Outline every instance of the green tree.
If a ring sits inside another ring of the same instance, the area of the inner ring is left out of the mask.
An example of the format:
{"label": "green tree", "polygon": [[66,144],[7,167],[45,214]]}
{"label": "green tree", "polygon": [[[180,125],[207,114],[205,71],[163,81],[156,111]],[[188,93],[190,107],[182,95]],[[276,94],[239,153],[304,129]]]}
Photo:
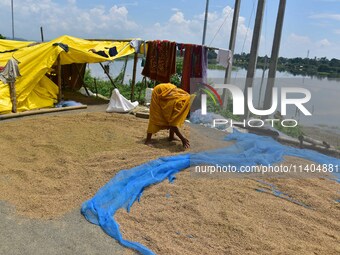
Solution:
{"label": "green tree", "polygon": [[330,60],[330,64],[328,64],[332,67],[340,67],[340,60],[333,58]]}
{"label": "green tree", "polygon": [[6,37],[4,37],[1,33],[0,35],[0,39],[6,39]]}
{"label": "green tree", "polygon": [[208,51],[208,59],[216,59],[217,57],[217,53],[214,51],[216,50],[210,49]]}
{"label": "green tree", "polygon": [[317,71],[319,72],[323,72],[327,73],[331,71],[331,69],[328,65],[324,64],[322,64],[318,67]]}

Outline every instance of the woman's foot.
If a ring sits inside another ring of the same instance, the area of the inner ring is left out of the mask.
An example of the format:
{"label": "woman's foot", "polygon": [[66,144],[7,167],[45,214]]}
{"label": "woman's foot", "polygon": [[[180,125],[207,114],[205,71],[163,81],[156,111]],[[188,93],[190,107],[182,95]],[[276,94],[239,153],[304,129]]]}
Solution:
{"label": "woman's foot", "polygon": [[175,137],[169,137],[168,140],[169,142],[174,141],[179,141],[179,139]]}
{"label": "woman's foot", "polygon": [[190,148],[190,144],[188,139],[184,138],[183,137],[182,142],[184,149],[186,149]]}
{"label": "woman's foot", "polygon": [[151,139],[146,139],[144,143],[146,145],[150,147],[154,147],[152,143]]}

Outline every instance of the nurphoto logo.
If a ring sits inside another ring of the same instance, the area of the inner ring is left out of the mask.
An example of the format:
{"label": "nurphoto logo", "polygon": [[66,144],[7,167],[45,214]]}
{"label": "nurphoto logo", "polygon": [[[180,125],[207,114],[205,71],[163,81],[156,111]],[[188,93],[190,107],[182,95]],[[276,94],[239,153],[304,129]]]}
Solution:
{"label": "nurphoto logo", "polygon": [[[278,106],[279,96],[280,96],[280,112],[282,116],[287,116],[287,106],[290,105],[294,106],[306,116],[310,116],[312,115],[304,105],[311,100],[311,93],[308,89],[296,87],[290,87],[272,88],[272,106],[268,109],[256,109],[253,103],[253,88],[248,88],[247,91],[248,96],[246,98],[242,90],[237,86],[230,84],[216,84],[213,89],[226,89],[232,94],[233,110],[233,115],[245,116],[245,108],[246,105],[248,108],[249,112],[257,116],[269,116],[277,110]],[[297,121],[293,119],[274,119],[270,118],[262,119],[254,119],[243,120],[244,126],[257,127],[262,127],[266,123],[270,123],[272,127],[274,127],[274,123],[279,121],[283,127],[294,127],[298,125]],[[201,95],[201,111],[202,115],[207,115],[207,95],[203,92]],[[233,124],[233,120],[221,119],[213,119],[213,127],[220,125],[225,125],[229,123],[232,128]],[[292,98],[288,96],[294,94],[303,95],[298,98]],[[244,103],[247,99],[247,105]],[[278,91],[280,91],[280,95],[279,95]]]}

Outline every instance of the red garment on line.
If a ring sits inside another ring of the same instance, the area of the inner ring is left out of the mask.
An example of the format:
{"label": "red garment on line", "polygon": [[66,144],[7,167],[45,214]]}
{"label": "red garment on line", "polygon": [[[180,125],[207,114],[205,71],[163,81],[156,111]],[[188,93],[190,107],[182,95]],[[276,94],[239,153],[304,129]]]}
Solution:
{"label": "red garment on line", "polygon": [[142,75],[149,77],[150,79],[158,81],[162,83],[167,83],[170,81],[170,77],[176,72],[176,43],[168,41],[153,41],[148,43],[148,47],[146,60],[145,65],[142,71]]}
{"label": "red garment on line", "polygon": [[194,84],[191,84],[193,77],[197,81],[206,83],[207,61],[207,48],[200,45],[185,44],[181,46],[185,49],[184,53],[183,68],[181,84],[182,89],[189,93],[194,93],[195,91],[190,91],[190,84],[191,86],[191,90],[195,88]]}

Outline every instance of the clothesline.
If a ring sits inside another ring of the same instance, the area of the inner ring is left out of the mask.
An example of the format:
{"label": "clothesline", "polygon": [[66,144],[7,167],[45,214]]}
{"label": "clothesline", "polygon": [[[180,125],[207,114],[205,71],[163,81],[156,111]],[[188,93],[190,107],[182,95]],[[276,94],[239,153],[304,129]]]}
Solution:
{"label": "clothesline", "polygon": [[[192,79],[200,79],[202,83],[207,83],[208,55],[208,49],[213,47],[204,46],[195,44],[178,43],[174,41],[164,40],[147,41],[148,48],[144,67],[142,71],[142,75],[162,83],[169,83],[172,75],[176,73],[176,59],[177,53],[179,50],[183,59],[181,82],[181,88],[189,93],[190,89],[190,85],[193,83]],[[227,68],[232,63],[232,52],[229,50],[225,50],[214,48],[219,50],[216,56],[217,63]]]}
{"label": "clothesline", "polygon": [[[220,48],[209,46],[204,45],[200,45],[201,46],[208,48],[208,49],[217,50],[231,51],[230,49]],[[176,46],[183,45],[198,45],[200,44],[183,43],[180,43],[176,42]],[[154,41],[158,41],[156,40],[146,40],[148,41],[143,40],[145,41],[141,40],[145,43],[153,42]],[[160,42],[164,41],[168,41],[166,40],[159,40]]]}

